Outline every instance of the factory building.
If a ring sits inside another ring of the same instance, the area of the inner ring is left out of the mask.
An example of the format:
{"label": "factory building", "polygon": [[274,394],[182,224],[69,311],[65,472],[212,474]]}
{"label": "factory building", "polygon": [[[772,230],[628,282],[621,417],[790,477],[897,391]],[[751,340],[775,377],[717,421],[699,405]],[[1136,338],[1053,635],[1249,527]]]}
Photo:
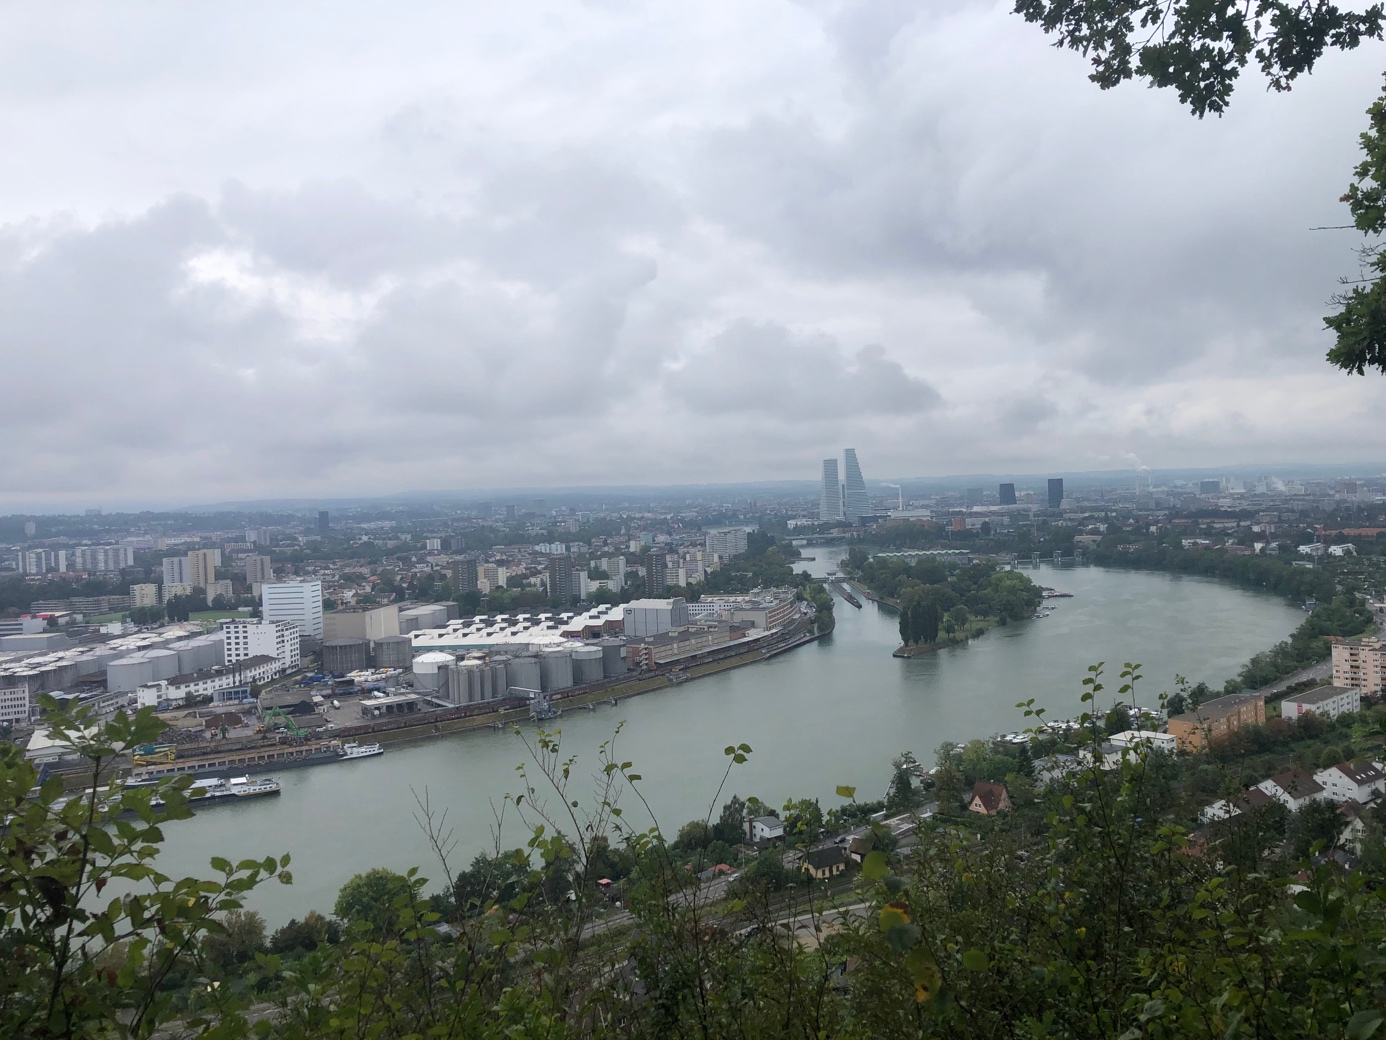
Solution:
{"label": "factory building", "polygon": [[329,612],[323,616],[324,640],[331,641],[350,639],[361,639],[372,642],[388,637],[401,635],[400,612],[397,604],[389,604],[381,606],[345,608]]}
{"label": "factory building", "polygon": [[687,602],[682,598],[677,597],[670,599],[657,599],[647,598],[632,601],[622,606],[624,635],[629,638],[643,638],[686,626],[689,622]]}
{"label": "factory building", "polygon": [[261,588],[262,613],[264,620],[278,620],[291,621],[298,625],[301,635],[314,639],[324,639],[324,618],[322,604],[322,583],[318,581],[295,582],[263,584]]}
{"label": "factory building", "polygon": [[255,619],[236,619],[223,621],[222,632],[225,641],[225,660],[229,665],[251,657],[266,656],[275,657],[280,663],[280,675],[295,669],[300,665],[300,632],[295,622]]}

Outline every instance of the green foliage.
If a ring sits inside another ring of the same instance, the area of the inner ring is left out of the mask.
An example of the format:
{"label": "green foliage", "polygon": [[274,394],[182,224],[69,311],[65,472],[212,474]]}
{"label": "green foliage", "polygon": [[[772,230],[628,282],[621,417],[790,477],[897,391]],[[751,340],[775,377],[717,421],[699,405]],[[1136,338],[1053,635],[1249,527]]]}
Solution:
{"label": "green foliage", "polygon": [[[1324,319],[1326,326],[1336,334],[1336,342],[1326,356],[1332,365],[1362,376],[1369,367],[1386,373],[1386,257],[1379,245],[1372,243],[1361,250],[1366,285],[1358,284],[1333,298],[1338,310]],[[1342,198],[1348,205],[1356,228],[1368,236],[1379,237],[1386,228],[1386,100],[1386,94],[1368,108],[1368,128],[1359,139],[1365,157],[1354,170],[1354,182]]]}
{"label": "green foliage", "polygon": [[[51,735],[70,744],[89,767],[90,790],[67,801],[61,780],[51,780],[35,790],[37,774],[12,746],[0,747],[0,812],[8,822],[0,836],[0,940],[7,966],[0,976],[0,1036],[36,1038],[110,1035],[118,1020],[122,1035],[147,1036],[175,1014],[174,995],[165,987],[203,959],[211,960],[219,947],[236,955],[256,942],[255,918],[238,915],[243,897],[266,878],[289,882],[288,857],[235,864],[215,857],[210,864],[217,880],[174,879],[158,871],[156,862],[164,824],[191,816],[185,795],[190,777],[168,781],[156,788],[126,788],[118,784],[105,794],[96,793],[114,758],[138,744],[156,741],[164,726],[147,708],[131,717],[122,712],[102,726],[88,710],[63,713],[45,696],[42,701]],[[185,1025],[194,1030],[208,1023],[208,1014],[234,1025],[240,1008],[230,993],[216,993],[204,1009],[181,1009]]]}
{"label": "green foliage", "polygon": [[1328,657],[1331,651],[1330,636],[1355,636],[1367,630],[1374,622],[1369,608],[1355,597],[1339,596],[1328,603],[1320,603],[1288,639],[1277,644],[1269,651],[1256,655],[1243,667],[1229,692],[1239,689],[1259,689]]}
{"label": "green foliage", "polygon": [[1016,0],[1014,11],[1057,37],[1056,44],[1082,53],[1092,64],[1091,80],[1106,90],[1137,76],[1157,87],[1169,87],[1197,116],[1224,112],[1241,71],[1253,58],[1273,89],[1284,92],[1301,74],[1308,74],[1326,50],[1352,50],[1364,39],[1381,39],[1384,9],[1378,3],[1356,12],[1326,2],[1293,6],[1270,0],[1238,2],[1223,0],[1140,0],[1116,4],[1101,0]]}
{"label": "green foliage", "polygon": [[377,930],[384,930],[395,918],[396,904],[409,898],[414,890],[408,878],[383,868],[376,868],[354,876],[340,888],[334,907],[334,915],[347,924],[361,922]]}
{"label": "green foliage", "polygon": [[1042,601],[1042,593],[1026,574],[980,563],[951,570],[938,561],[927,556],[912,561],[900,558],[872,557],[855,547],[848,556],[847,567],[865,584],[881,596],[899,602],[901,639],[906,645],[931,644],[938,640],[941,627],[951,632],[964,628],[973,616],[1005,622],[1030,617]]}

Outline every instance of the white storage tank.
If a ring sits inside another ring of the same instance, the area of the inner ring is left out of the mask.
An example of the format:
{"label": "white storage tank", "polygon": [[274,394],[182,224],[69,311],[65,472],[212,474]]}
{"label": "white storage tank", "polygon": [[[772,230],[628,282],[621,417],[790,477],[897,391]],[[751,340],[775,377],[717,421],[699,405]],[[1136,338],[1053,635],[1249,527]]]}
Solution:
{"label": "white storage tank", "polygon": [[506,665],[507,696],[529,697],[532,691],[540,690],[541,673],[539,660],[533,656],[515,656]]}
{"label": "white storage tank", "polygon": [[570,688],[573,684],[573,663],[571,650],[555,647],[542,651],[540,657],[542,690],[546,692],[559,691]]}
{"label": "white storage tank", "polygon": [[107,688],[112,692],[134,692],[139,686],[155,681],[153,662],[148,660],[144,652],[140,652],[110,662],[107,669]]}
{"label": "white storage tank", "polygon": [[599,645],[578,647],[572,651],[572,678],[575,685],[583,685],[600,681],[604,676],[603,661],[603,650]]}
{"label": "white storage tank", "polygon": [[179,654],[171,649],[152,649],[145,652],[146,658],[151,662],[155,680],[169,679],[179,674]]}
{"label": "white storage tank", "polygon": [[612,678],[625,674],[627,667],[624,640],[608,638],[600,641],[599,645],[602,653],[603,674],[605,678]]}
{"label": "white storage tank", "polygon": [[455,656],[442,651],[430,651],[415,657],[412,663],[412,669],[415,679],[416,688],[420,690],[438,691],[447,674],[440,671],[456,664]]}

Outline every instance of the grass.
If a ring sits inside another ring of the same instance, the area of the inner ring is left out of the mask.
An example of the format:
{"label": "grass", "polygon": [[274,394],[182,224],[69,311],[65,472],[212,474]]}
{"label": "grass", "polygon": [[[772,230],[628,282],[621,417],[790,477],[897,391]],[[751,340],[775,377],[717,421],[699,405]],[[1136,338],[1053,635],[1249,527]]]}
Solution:
{"label": "grass", "polygon": [[190,613],[190,620],[196,622],[216,621],[227,618],[244,618],[249,617],[249,613],[244,613],[234,609],[214,610]]}

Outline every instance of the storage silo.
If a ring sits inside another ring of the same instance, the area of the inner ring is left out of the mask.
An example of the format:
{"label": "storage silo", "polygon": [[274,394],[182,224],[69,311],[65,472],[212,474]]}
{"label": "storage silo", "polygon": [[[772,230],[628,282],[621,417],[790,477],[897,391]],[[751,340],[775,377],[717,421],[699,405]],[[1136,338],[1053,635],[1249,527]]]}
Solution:
{"label": "storage silo", "polygon": [[491,655],[488,665],[488,679],[486,689],[486,700],[492,700],[504,699],[508,696],[507,665],[511,659],[508,655]]}
{"label": "storage silo", "polygon": [[600,681],[604,676],[603,661],[603,651],[600,646],[593,645],[575,648],[572,653],[572,678],[575,685],[583,685]]}
{"label": "storage silo", "polygon": [[608,638],[599,642],[602,653],[603,674],[605,678],[611,678],[625,674],[627,667],[624,640]]}
{"label": "storage silo", "polygon": [[46,665],[39,669],[39,689],[45,692],[63,690],[75,683],[78,677],[78,670],[76,664],[69,661],[65,661]]}
{"label": "storage silo", "polygon": [[485,667],[479,661],[467,660],[457,663],[451,672],[459,687],[450,697],[454,704],[472,704],[484,699],[482,692],[482,675]]}
{"label": "storage silo", "polygon": [[526,697],[532,692],[540,690],[541,672],[539,661],[535,656],[514,656],[506,665],[506,677],[507,695]]}
{"label": "storage silo", "polygon": [[79,677],[83,677],[98,674],[104,671],[104,664],[95,654],[85,653],[76,658],[74,662],[78,670]]}
{"label": "storage silo", "polygon": [[330,674],[339,676],[368,668],[369,644],[366,639],[343,639],[324,642],[321,653],[323,670]]}
{"label": "storage silo", "polygon": [[218,635],[205,635],[188,641],[194,655],[195,670],[203,670],[213,668],[225,663],[225,638]]}
{"label": "storage silo", "polygon": [[413,644],[411,638],[406,635],[383,636],[374,642],[374,653],[375,667],[383,669],[410,669],[413,661]]}
{"label": "storage silo", "polygon": [[140,686],[154,681],[155,677],[153,663],[147,659],[144,652],[137,653],[110,662],[107,669],[107,688],[112,692],[132,692]]}
{"label": "storage silo", "polygon": [[456,658],[451,654],[441,651],[430,651],[415,657],[412,663],[412,667],[416,688],[420,690],[439,691],[447,673],[441,670],[448,668],[456,663]]}
{"label": "storage silo", "polygon": [[540,657],[542,690],[546,692],[568,689],[573,685],[573,664],[571,651],[561,647],[552,647],[541,652]]}
{"label": "storage silo", "polygon": [[145,652],[146,657],[152,662],[155,680],[169,679],[179,674],[179,656],[177,652],[167,649],[152,649]]}

